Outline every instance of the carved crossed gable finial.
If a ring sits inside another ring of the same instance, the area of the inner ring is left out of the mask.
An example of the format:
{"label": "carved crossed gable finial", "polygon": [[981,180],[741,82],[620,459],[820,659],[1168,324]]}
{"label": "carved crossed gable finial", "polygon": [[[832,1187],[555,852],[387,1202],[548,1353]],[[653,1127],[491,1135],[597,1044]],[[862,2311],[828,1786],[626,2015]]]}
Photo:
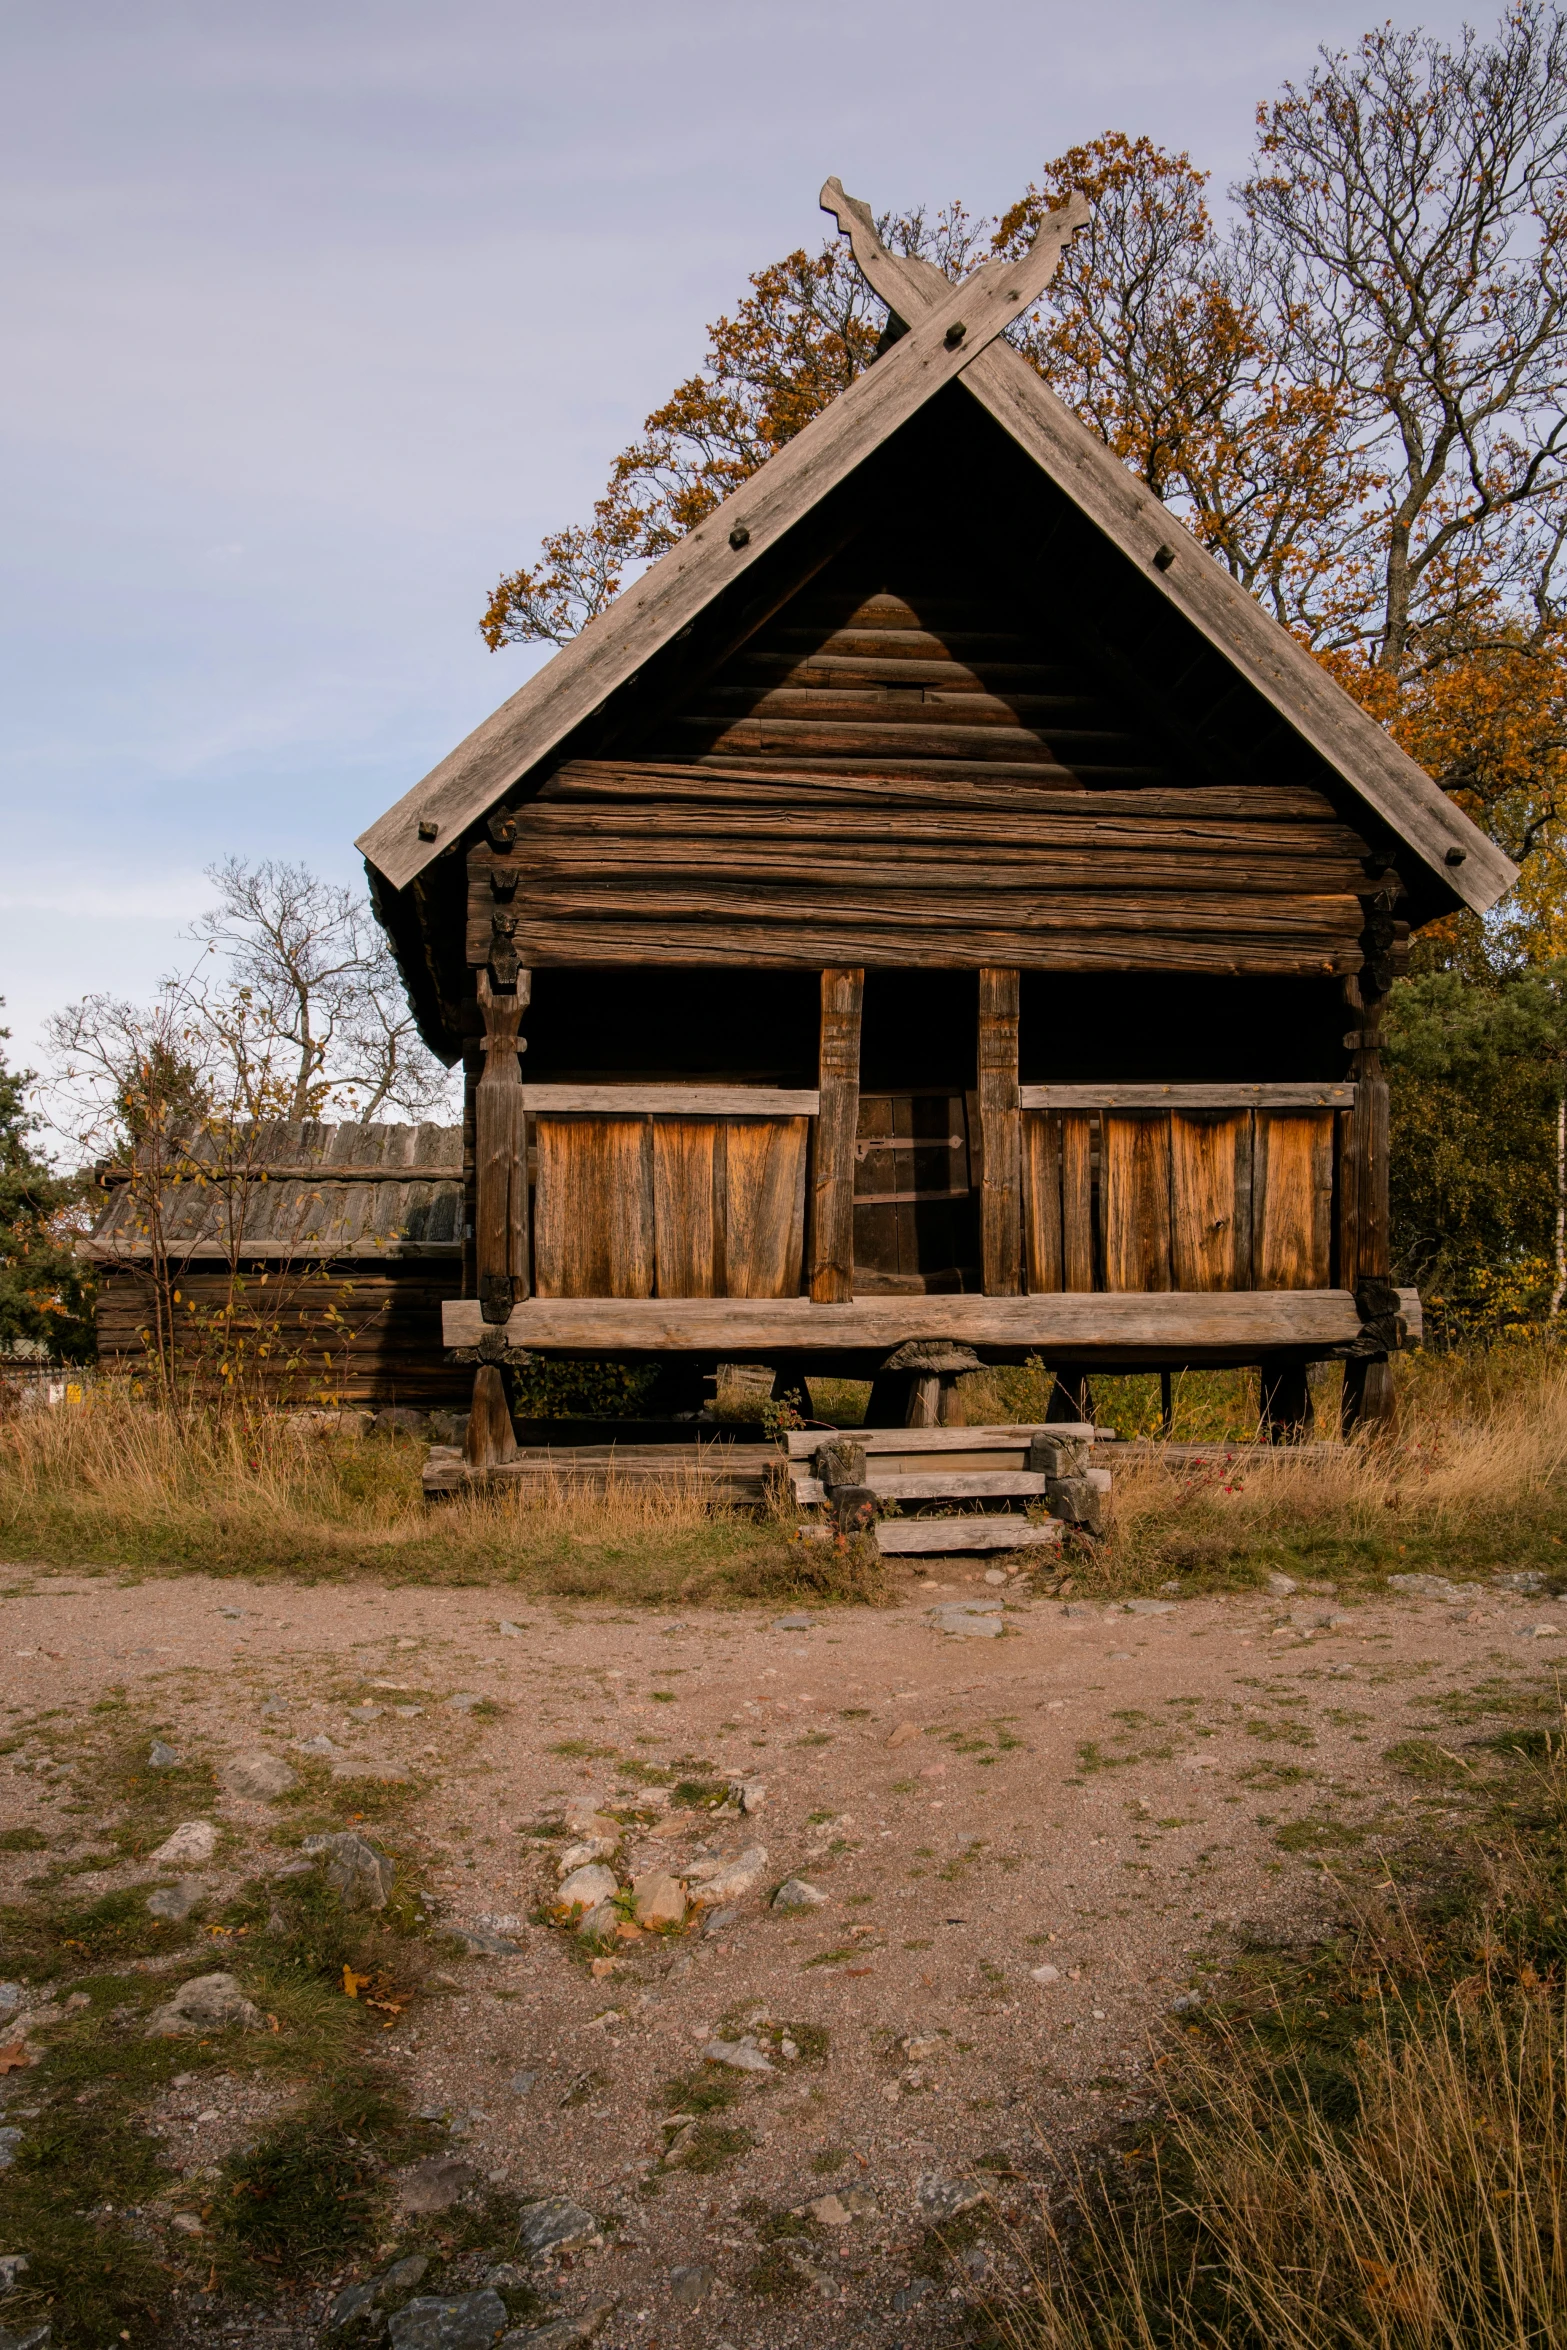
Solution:
{"label": "carved crossed gable finial", "polygon": [[[924,257],[892,254],[881,239],[870,204],[847,194],[836,175],[825,181],[818,202],[850,240],[854,259],[867,282],[889,308],[893,340],[916,324],[920,315],[952,291],[952,285],[937,265]],[[981,287],[1011,267],[1032,266],[1036,256],[1049,267],[1039,286],[1042,293],[1071,240],[1090,222],[1091,206],[1087,195],[1075,190],[1064,204],[1047,212],[1025,255],[994,257],[970,272],[958,285]]]}

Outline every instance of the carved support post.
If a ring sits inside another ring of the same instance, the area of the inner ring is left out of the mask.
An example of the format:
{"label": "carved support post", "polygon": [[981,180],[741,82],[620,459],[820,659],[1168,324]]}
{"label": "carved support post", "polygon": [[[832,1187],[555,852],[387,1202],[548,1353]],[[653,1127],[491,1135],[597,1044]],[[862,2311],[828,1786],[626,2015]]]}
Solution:
{"label": "carved support post", "polygon": [[821,979],[821,1016],[819,1062],[819,1112],[816,1123],[812,1195],[812,1264],[810,1294],[814,1302],[848,1302],[853,1298],[853,1195],[859,1099],[860,1040],[864,974],[860,968],[824,969]]}
{"label": "carved support post", "polygon": [[[473,1093],[476,1183],[474,1248],[477,1292],[485,1325],[504,1328],[515,1302],[529,1293],[526,1123],[518,1056],[525,1047],[519,1029],[530,997],[529,974],[509,961],[510,988],[496,984],[496,965],[477,974],[477,996],[484,1023],[484,1067]],[[501,1368],[486,1362],[477,1370],[465,1452],[471,1466],[484,1469],[515,1457],[516,1445]]]}
{"label": "carved support post", "polygon": [[[1339,1117],[1340,1161],[1339,1283],[1355,1294],[1365,1323],[1384,1320],[1391,1279],[1389,1166],[1390,1130],[1389,1090],[1381,1066],[1381,1023],[1389,972],[1369,960],[1364,970],[1343,982],[1346,1005],[1360,1022],[1345,1038],[1357,1090],[1355,1108]],[[1390,1431],[1395,1410],[1392,1367],[1387,1354],[1367,1344],[1346,1363],[1341,1425],[1345,1436],[1357,1429]]]}
{"label": "carved support post", "polygon": [[991,1295],[1018,1295],[1023,1290],[1021,1206],[1021,1117],[1019,1105],[1020,974],[1015,968],[982,967],[979,973],[977,1081],[981,1142],[981,1257],[984,1291]]}

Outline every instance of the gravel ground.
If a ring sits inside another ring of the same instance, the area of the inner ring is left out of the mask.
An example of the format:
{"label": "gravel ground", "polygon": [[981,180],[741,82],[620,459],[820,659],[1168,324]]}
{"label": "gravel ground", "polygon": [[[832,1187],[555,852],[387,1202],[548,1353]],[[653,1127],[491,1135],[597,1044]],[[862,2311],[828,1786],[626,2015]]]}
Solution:
{"label": "gravel ground", "polygon": [[[1333,1870],[1380,1878],[1380,1856],[1446,1800],[1384,1758],[1402,1740],[1447,1735],[1455,1706],[1482,1718],[1544,1682],[1567,1633],[1567,1608],[1501,1591],[1455,1604],[1409,1593],[1339,1610],[1327,1590],[1150,1604],[1009,1602],[999,1635],[944,1630],[932,1610],[997,1594],[956,1566],[911,1584],[893,1609],[650,1617],[469,1590],[43,1578],[12,1568],[0,1612],[0,1699],[33,1733],[0,1768],[0,1825],[66,1829],[71,1727],[110,1687],[127,1692],[175,1749],[217,1761],[329,1739],[333,1768],[403,1770],[426,1786],[395,1832],[436,1916],[504,1946],[465,1956],[385,2034],[384,2053],[478,2178],[527,2196],[569,2196],[608,2226],[603,2247],[559,2253],[539,2270],[566,2315],[614,2307],[596,2338],[604,2347],[815,2343],[828,2323],[870,2346],[944,2341],[961,2327],[971,2287],[1008,2267],[1004,2227],[981,2234],[939,2278],[917,2273],[931,2211],[983,2185],[993,2215],[1025,2209],[1032,2180],[1150,2101],[1151,2065],[1183,2023],[1174,2003],[1212,1981],[1245,1938],[1312,1940],[1345,1911]],[[643,1936],[595,1974],[567,1931],[530,1922],[555,1885],[562,1811],[582,1803],[644,1809],[617,1862],[623,1878],[767,1848],[756,1891],[677,1934]],[[750,2034],[767,2060],[716,2122],[752,2141],[707,2172],[665,2165],[671,2080],[704,2072],[704,2047]],[[255,2091],[204,2075],[199,2093],[174,2087],[155,2117],[171,2166],[191,2174],[220,2159],[264,2118]],[[276,1862],[271,1806],[222,1795],[210,1815],[238,1834],[200,1874],[214,1892]],[[782,2260],[792,2298],[756,2290],[759,2214],[796,2210],[835,2195]],[[749,1813],[686,1811],[636,1769],[750,1782]],[[827,1897],[786,1915],[769,1898],[792,1875]],[[0,1854],[0,1895],[16,1897],[37,1860]],[[124,1867],[74,1879],[83,1900],[137,1875]],[[252,2321],[246,2339],[292,2343],[296,2335]]]}

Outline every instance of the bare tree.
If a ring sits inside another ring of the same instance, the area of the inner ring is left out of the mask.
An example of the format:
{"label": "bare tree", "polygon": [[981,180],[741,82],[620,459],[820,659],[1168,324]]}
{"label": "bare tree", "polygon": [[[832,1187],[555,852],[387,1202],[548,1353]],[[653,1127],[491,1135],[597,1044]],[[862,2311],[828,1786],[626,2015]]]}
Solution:
{"label": "bare tree", "polygon": [[233,856],[208,871],[219,903],[195,923],[192,935],[218,959],[216,974],[204,970],[197,983],[202,1024],[219,1043],[234,1070],[253,1074],[249,1113],[301,1121],[335,1104],[368,1121],[388,1106],[418,1116],[448,1101],[450,1076],[421,1042],[388,946],[363,895],[318,878],[302,865],[267,859],[253,866]]}

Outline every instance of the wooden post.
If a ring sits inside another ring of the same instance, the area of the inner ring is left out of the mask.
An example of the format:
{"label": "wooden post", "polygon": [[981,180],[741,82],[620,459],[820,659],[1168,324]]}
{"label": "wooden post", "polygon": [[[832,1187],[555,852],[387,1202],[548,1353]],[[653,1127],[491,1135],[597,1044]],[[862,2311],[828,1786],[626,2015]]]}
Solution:
{"label": "wooden post", "polygon": [[474,1093],[476,1180],[475,1241],[476,1288],[485,1321],[504,1326],[514,1302],[529,1295],[529,1269],[525,1111],[518,1064],[520,1023],[529,1001],[529,974],[519,970],[515,989],[508,993],[493,989],[487,972],[478,973],[478,997],[485,1023],[485,1067]]}
{"label": "wooden post", "polygon": [[862,968],[832,968],[822,971],[819,1064],[819,1110],[816,1123],[812,1194],[811,1298],[818,1303],[850,1302],[853,1297],[853,1198],[859,1095],[860,1039],[864,984]]}
{"label": "wooden post", "polygon": [[984,1291],[993,1295],[1019,1295],[1023,1288],[1021,1198],[1021,1116],[1019,1106],[1019,1029],[1020,975],[1016,968],[986,967],[979,971],[977,1072],[979,1117],[982,1137],[981,1254]]}
{"label": "wooden post", "polygon": [[464,1447],[464,1459],[472,1468],[487,1469],[516,1459],[518,1449],[507,1399],[503,1374],[499,1366],[485,1363],[478,1366]]}
{"label": "wooden post", "polygon": [[1260,1376],[1260,1433],[1263,1441],[1277,1445],[1309,1441],[1313,1429],[1314,1410],[1305,1362],[1297,1360],[1264,1360]]}
{"label": "wooden post", "polygon": [[[1357,1090],[1354,1108],[1339,1116],[1340,1162],[1339,1285],[1359,1295],[1372,1283],[1385,1289],[1392,1279],[1389,1182],[1390,1122],[1389,1088],[1381,1073],[1381,1022],[1384,997],[1373,989],[1370,971],[1344,979],[1344,1000],[1360,1024],[1347,1038]],[[1392,1367],[1385,1353],[1352,1357],[1346,1362],[1341,1422],[1345,1436],[1357,1428],[1389,1431],[1395,1411]]]}

